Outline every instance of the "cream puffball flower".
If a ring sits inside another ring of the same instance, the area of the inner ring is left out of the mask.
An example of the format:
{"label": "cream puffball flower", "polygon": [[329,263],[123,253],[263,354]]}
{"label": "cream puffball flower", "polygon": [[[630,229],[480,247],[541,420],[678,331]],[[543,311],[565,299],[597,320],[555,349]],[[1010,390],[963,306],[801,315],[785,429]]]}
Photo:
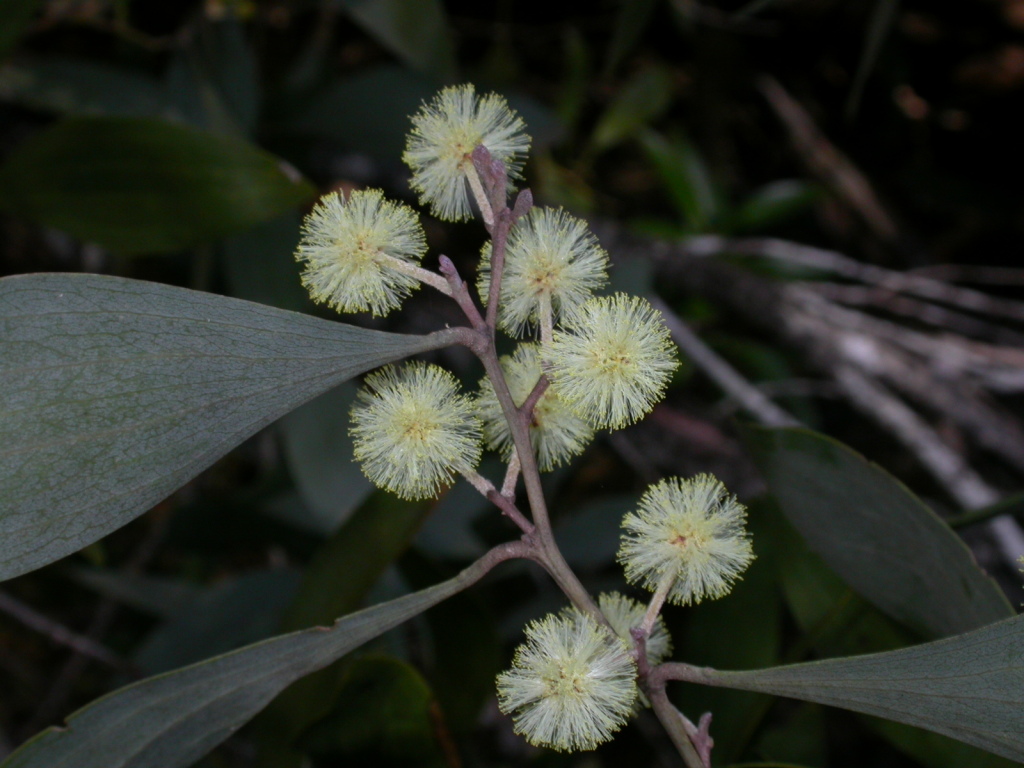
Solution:
{"label": "cream puffball flower", "polygon": [[[601,594],[598,599],[598,606],[615,632],[627,643],[632,645],[634,641],[631,632],[633,628],[637,627],[643,622],[648,606],[616,592]],[[663,617],[658,615],[645,644],[647,662],[650,667],[658,665],[668,657],[672,650],[672,641]],[[634,708],[634,713],[638,713],[643,706],[651,706],[648,698],[642,691],[638,691],[638,698]]]}
{"label": "cream puffball flower", "polygon": [[727,492],[723,484],[711,475],[701,474],[691,479],[668,478],[650,487],[641,499],[637,511],[626,515],[623,521],[624,534],[618,557],[629,583],[640,583],[655,592],[665,579],[675,579],[667,594],[668,602],[681,605],[701,602],[704,598],[718,598],[731,591],[733,583],[754,559],[750,538],[744,527],[746,519],[745,507]]}
{"label": "cream puffball flower", "polygon": [[295,255],[297,260],[305,265],[301,280],[314,300],[341,312],[371,311],[376,316],[385,315],[400,304],[421,282],[404,270],[407,265],[417,267],[426,252],[426,238],[415,211],[405,205],[386,200],[380,190],[353,191],[346,201],[339,191],[330,193],[321,198],[304,222],[301,239]]}
{"label": "cream puffball flower", "polygon": [[499,707],[503,713],[513,715],[516,732],[532,744],[562,751],[589,750],[608,740],[630,717],[637,694],[636,668],[628,646],[591,617],[573,608],[527,625],[525,642],[517,649],[511,669],[497,677]]}
{"label": "cream puffball flower", "polygon": [[466,186],[468,172],[473,172],[471,154],[478,145],[485,145],[493,158],[504,163],[510,178],[518,178],[530,143],[523,120],[511,110],[503,97],[493,93],[478,97],[472,84],[444,88],[429,104],[424,104],[412,118],[413,127],[407,139],[403,160],[412,170],[411,186],[419,193],[421,204],[429,204],[434,215],[443,220],[454,221],[468,220],[472,215]]}
{"label": "cream puffball flower", "polygon": [[[555,321],[561,316],[570,315],[598,289],[607,283],[608,256],[584,222],[560,209],[535,208],[511,228],[506,248],[498,319],[501,327],[513,336],[522,336],[531,324],[537,324],[544,312]],[[489,243],[483,247],[478,283],[479,294],[487,301],[491,277],[491,247]]]}
{"label": "cream puffball flower", "polygon": [[[601,594],[598,599],[598,606],[615,632],[629,644],[633,643],[631,630],[641,624],[645,616],[647,606],[633,599],[616,592]],[[646,654],[649,665],[653,667],[665,660],[672,651],[672,640],[663,618],[659,614],[646,641]]]}
{"label": "cream puffball flower", "polygon": [[399,367],[387,366],[367,376],[351,412],[354,455],[361,465],[364,473],[374,484],[407,499],[420,499],[434,497],[442,486],[449,483],[457,472],[468,471],[476,467],[482,451],[479,424],[472,399],[460,393],[458,382],[451,373],[436,365],[413,362]]}
{"label": "cream puffball flower", "polygon": [[[549,387],[535,404],[529,432],[540,470],[546,472],[562,464],[570,457],[581,453],[593,438],[593,430],[589,424],[574,413],[556,393]],[[518,407],[523,404],[542,375],[538,344],[525,343],[518,346],[513,355],[501,357],[500,362],[513,400]],[[490,448],[499,452],[506,461],[510,459],[514,445],[508,424],[491,382],[485,377],[481,380],[477,403],[485,441]]]}
{"label": "cream puffball flower", "polygon": [[670,376],[678,365],[674,345],[660,313],[644,299],[619,293],[609,297],[598,297],[588,300],[565,323],[565,327],[556,329],[548,355],[550,366],[547,372],[554,390],[580,415],[597,428],[619,429],[640,419],[661,399]]}

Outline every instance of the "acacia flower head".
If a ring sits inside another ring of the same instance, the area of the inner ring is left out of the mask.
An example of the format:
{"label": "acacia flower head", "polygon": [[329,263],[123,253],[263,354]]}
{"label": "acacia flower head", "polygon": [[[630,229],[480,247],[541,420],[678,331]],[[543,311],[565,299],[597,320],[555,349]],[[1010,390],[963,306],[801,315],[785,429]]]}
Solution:
{"label": "acacia flower head", "polygon": [[[598,606],[607,619],[613,630],[626,642],[631,644],[633,640],[630,631],[641,624],[645,616],[647,606],[617,592],[601,593],[598,599]],[[652,667],[664,661],[672,651],[672,640],[663,618],[659,614],[646,641],[646,654],[648,662]]]}
{"label": "acacia flower head", "polygon": [[493,158],[504,163],[510,178],[518,178],[530,143],[523,120],[512,111],[503,97],[493,93],[478,97],[472,84],[444,88],[429,104],[424,104],[412,118],[413,128],[407,139],[403,160],[412,170],[411,186],[419,193],[421,204],[429,204],[434,215],[443,220],[458,221],[470,219],[471,211],[466,185],[468,172],[472,171],[471,153],[479,145],[485,145]]}
{"label": "acacia flower head", "polygon": [[678,365],[674,346],[660,313],[644,299],[619,293],[609,297],[596,297],[588,300],[556,331],[548,354],[550,366],[547,372],[554,390],[580,415],[597,428],[621,428],[642,418],[661,399],[670,376]]}
{"label": "acacia flower head", "polygon": [[[574,413],[557,394],[548,388],[535,404],[529,432],[540,470],[546,472],[560,465],[570,457],[581,453],[593,437],[593,430],[589,424]],[[523,404],[542,375],[542,370],[538,344],[526,343],[518,346],[513,355],[502,357],[500,362],[513,400],[518,407]],[[481,380],[477,403],[485,441],[490,448],[498,451],[506,461],[510,459],[514,445],[508,424],[491,382],[485,377]]]}
{"label": "acacia flower head", "polygon": [[525,642],[517,648],[512,667],[497,677],[499,705],[502,712],[514,715],[515,731],[532,744],[562,751],[589,750],[608,740],[629,719],[637,693],[635,664],[627,645],[593,618],[574,608],[527,625]]}
{"label": "acacia flower head", "polygon": [[618,557],[629,583],[640,583],[654,592],[666,577],[675,579],[667,595],[668,602],[681,605],[701,602],[705,597],[714,599],[727,594],[735,581],[754,559],[750,538],[744,527],[746,519],[745,507],[727,492],[723,484],[711,475],[702,474],[690,479],[668,478],[650,487],[641,499],[637,511],[626,515],[623,521],[624,534]]}
{"label": "acacia flower head", "polygon": [[478,463],[481,452],[480,429],[472,399],[460,393],[458,382],[452,374],[439,366],[412,361],[401,366],[387,366],[369,375],[359,392],[351,413],[355,458],[360,462],[364,473],[374,484],[407,499],[431,498],[459,472],[472,470]]}
{"label": "acacia flower head", "polygon": [[[608,257],[583,220],[573,217],[561,209],[533,208],[527,216],[517,221],[511,230],[507,242],[498,317],[501,327],[514,336],[522,336],[529,325],[537,323],[545,307],[556,321],[559,316],[570,315],[598,289],[607,282]],[[488,242],[483,248],[477,288],[486,302],[491,276],[491,246]]]}
{"label": "acacia flower head", "polygon": [[301,239],[296,252],[296,259],[305,265],[301,280],[314,300],[342,312],[370,311],[375,315],[385,315],[400,304],[420,283],[418,279],[402,270],[405,264],[418,266],[426,251],[426,238],[416,213],[406,205],[386,200],[380,190],[353,191],[346,200],[339,191],[323,196],[304,221]]}
{"label": "acacia flower head", "polygon": [[[646,612],[646,606],[639,602],[616,592],[600,594],[597,604],[614,631],[630,645],[634,642],[631,631],[643,622]],[[645,645],[647,662],[650,667],[654,667],[666,659],[672,650],[672,641],[663,617],[658,615],[648,636]],[[638,690],[638,697],[633,709],[635,715],[643,706],[650,706],[649,700],[642,690]]]}

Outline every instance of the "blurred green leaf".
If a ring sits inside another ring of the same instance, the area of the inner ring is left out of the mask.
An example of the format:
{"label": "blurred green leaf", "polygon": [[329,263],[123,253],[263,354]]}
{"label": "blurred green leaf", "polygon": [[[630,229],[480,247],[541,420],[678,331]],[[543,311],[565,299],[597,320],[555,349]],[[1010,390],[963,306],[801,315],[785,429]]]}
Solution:
{"label": "blurred green leaf", "polygon": [[816,553],[854,589],[888,615],[925,636],[947,636],[983,626],[1014,613],[998,586],[977,567],[968,548],[935,514],[895,479],[850,449],[829,438],[803,429],[765,429],[749,427],[744,429],[745,440],[784,513]]}
{"label": "blurred green leaf", "polygon": [[72,714],[65,727],[45,730],[0,763],[0,768],[52,768],[63,765],[79,768],[110,768],[113,764],[138,768],[187,768],[237,730],[289,684],[337,660],[352,650],[473,584],[485,570],[477,563],[447,582],[339,619],[331,628],[319,627],[280,636],[201,663],[125,687]]}
{"label": "blurred green leaf", "polygon": [[156,119],[115,117],[83,117],[69,119],[50,127],[19,146],[0,169],[0,205],[2,209],[122,253],[138,253],[174,251],[229,235],[270,219],[312,198],[315,190],[284,162],[239,139],[202,132]]}
{"label": "blurred green leaf", "polygon": [[624,495],[603,497],[585,505],[570,517],[561,519],[555,529],[555,535],[565,558],[574,569],[587,570],[598,570],[613,562],[620,545],[622,518],[636,507],[637,497]]}
{"label": "blurred green leaf", "polygon": [[708,171],[699,153],[685,137],[675,137],[670,141],[660,134],[650,130],[646,130],[639,133],[640,144],[668,191],[673,204],[683,220],[685,232],[690,234],[707,230],[719,214],[719,202]]}
{"label": "blurred green leaf", "polygon": [[[486,703],[493,700],[495,679],[506,660],[498,632],[493,603],[476,590],[462,592],[438,606],[424,617],[429,629],[429,641],[419,643],[419,651],[423,659],[423,668],[439,702],[448,727],[457,732],[473,733],[480,724],[481,711]],[[441,575],[448,575],[451,569],[436,565],[412,552],[401,561],[402,572],[414,587],[434,581]]]}
{"label": "blurred green leaf", "polygon": [[40,0],[4,0],[0,5],[0,58],[5,57],[17,43],[30,24],[35,11],[41,4]]}
{"label": "blurred green leaf", "polygon": [[601,152],[633,136],[643,127],[662,114],[670,104],[672,96],[672,83],[670,74],[662,66],[648,65],[638,71],[616,94],[599,119],[590,140],[592,152]]}
{"label": "blurred green leaf", "polygon": [[604,69],[604,76],[608,77],[616,70],[626,56],[636,45],[649,20],[658,0],[619,0],[615,21],[612,28],[612,37],[609,44]]}
{"label": "blurred green leaf", "polygon": [[304,500],[322,524],[322,530],[330,532],[345,521],[373,490],[372,484],[367,480],[354,460],[352,440],[348,433],[349,412],[358,388],[349,382],[335,388],[287,414],[281,421],[280,426],[288,467]]}
{"label": "blurred green leaf", "polygon": [[774,761],[762,765],[783,768],[820,765],[828,765],[828,746],[826,736],[826,726],[823,707],[804,702],[792,710],[785,712],[780,720],[776,720],[764,730],[757,742],[755,748],[756,753]]}
{"label": "blurred green leaf", "polygon": [[832,659],[761,670],[729,672],[706,670],[706,681],[712,685],[761,692],[835,706],[939,732],[1013,760],[1024,760],[1024,616],[1016,616],[961,635],[903,649],[849,658]]}
{"label": "blurred green leaf", "polygon": [[1017,759],[1009,760],[965,743],[933,732],[891,721],[883,717],[866,718],[871,728],[902,752],[929,768],[963,768],[968,765],[972,768],[1013,768],[1020,765]]}
{"label": "blurred green leaf", "polygon": [[77,567],[69,569],[69,574],[74,581],[96,591],[100,594],[141,611],[163,618],[169,618],[180,613],[183,608],[197,599],[203,590],[199,584],[176,578],[122,572],[111,569]]}
{"label": "blurred green leaf", "polygon": [[221,22],[203,26],[201,31],[211,39],[205,44],[210,75],[217,87],[223,101],[245,134],[251,134],[255,131],[261,105],[261,92],[256,61],[252,47],[246,37],[241,22],[230,16]]}
{"label": "blurred green leaf", "polygon": [[384,571],[407,547],[434,503],[424,501],[412,502],[400,500],[384,491],[376,491],[317,553],[306,569],[300,589],[282,622],[282,629],[287,631],[327,623],[334,617],[350,612],[359,606],[367,593]]}
{"label": "blurred green leaf", "polygon": [[532,189],[535,196],[541,195],[544,200],[551,204],[563,207],[577,214],[585,214],[591,212],[594,207],[595,191],[581,175],[561,165],[552,157],[551,153],[542,151],[532,156],[531,162],[533,181]]}
{"label": "blurred green leaf", "polygon": [[724,229],[733,234],[742,234],[759,231],[784,221],[795,215],[808,209],[820,196],[819,189],[801,180],[785,179],[769,183],[754,191],[752,195],[728,215]]}
{"label": "blurred green leaf", "polygon": [[196,55],[188,49],[181,49],[172,59],[164,76],[164,90],[174,112],[194,128],[212,133],[234,136],[243,134],[243,130],[231,112],[221,93]]}
{"label": "blurred green leaf", "polygon": [[235,18],[230,16],[223,21],[199,25],[183,46],[178,47],[166,72],[164,85],[167,101],[192,125],[203,130],[230,135],[250,135],[255,132],[262,94],[258,80],[257,65],[254,54],[241,25]]}
{"label": "blurred green leaf", "polygon": [[566,127],[561,118],[560,114],[545,104],[522,92],[511,90],[503,94],[507,99],[509,105],[525,122],[527,132],[531,138],[530,157],[560,142],[565,137]]}
{"label": "blurred green leaf", "polygon": [[284,215],[256,226],[223,241],[222,260],[224,274],[231,293],[235,297],[293,311],[309,311],[313,306],[308,291],[302,286],[300,272],[294,256],[300,235],[300,216],[293,210]]}
{"label": "blurred green leaf", "polygon": [[280,131],[305,136],[322,137],[337,141],[347,150],[366,153],[379,162],[395,164],[404,150],[406,135],[410,128],[409,117],[437,91],[435,83],[407,69],[394,65],[383,65],[331,83],[326,89],[315,94],[304,104],[293,109],[275,128]]}
{"label": "blurred green leaf", "polygon": [[0,98],[19,103],[31,108],[73,115],[123,115],[157,117],[174,117],[173,112],[158,81],[138,70],[116,67],[80,58],[55,55],[36,59],[23,59],[0,68]]}
{"label": "blurred green leaf", "polygon": [[414,3],[403,0],[339,0],[340,4],[365,31],[390,50],[408,65],[441,81],[453,79],[456,69],[454,47],[449,24],[443,3],[438,0],[418,0]]}
{"label": "blurred green leaf", "polygon": [[780,558],[779,576],[788,607],[803,634],[801,641],[804,653],[812,650],[823,656],[837,656],[896,649],[911,644],[914,638],[850,589],[817,555],[810,551],[797,533],[784,523],[787,531],[783,536],[785,555]]}
{"label": "blurred green leaf", "polygon": [[277,629],[283,612],[294,596],[299,584],[299,573],[287,570],[273,570],[247,574],[216,585],[204,591],[179,611],[175,616],[152,631],[134,655],[134,661],[145,675],[158,674],[206,659],[272,636]]}
{"label": "blurred green leaf", "polygon": [[586,38],[576,27],[568,27],[564,33],[563,76],[560,82],[556,106],[558,118],[567,130],[575,130],[584,105],[587,101],[591,78],[591,70],[590,53]]}
{"label": "blurred green leaf", "polygon": [[94,275],[41,274],[0,279],[0,480],[5,496],[0,516],[0,580],[16,576],[71,553],[130,521],[186,482],[247,437],[300,404],[363,371],[438,346],[437,337],[397,335],[363,329],[233,299],[158,284]]}
{"label": "blurred green leaf", "polygon": [[740,8],[734,15],[734,18],[739,19],[750,17],[759,13],[766,8],[776,2],[776,0],[752,0]]}
{"label": "blurred green leaf", "polygon": [[[429,557],[459,560],[470,560],[480,556],[486,549],[484,542],[474,526],[483,514],[494,511],[494,506],[467,482],[455,484],[441,497],[417,534],[415,541],[416,547]],[[496,456],[485,454],[478,472],[485,477],[500,477],[506,467]]]}
{"label": "blurred green leaf", "polygon": [[1017,493],[1009,496],[995,503],[979,509],[964,513],[947,521],[952,528],[961,528],[981,523],[1001,515],[1008,514],[1013,515],[1021,519],[1024,515],[1024,493]]}
{"label": "blurred green leaf", "polygon": [[859,106],[868,78],[874,68],[883,45],[895,21],[900,3],[899,0],[876,0],[870,15],[863,49],[846,106],[847,115],[851,116],[855,114]]}
{"label": "blurred green leaf", "polygon": [[369,656],[358,659],[347,665],[333,698],[335,704],[329,716],[309,729],[301,738],[302,749],[335,761],[365,761],[377,765],[398,762],[406,766],[447,766],[436,737],[436,704],[428,684],[414,667],[398,659],[381,656]]}

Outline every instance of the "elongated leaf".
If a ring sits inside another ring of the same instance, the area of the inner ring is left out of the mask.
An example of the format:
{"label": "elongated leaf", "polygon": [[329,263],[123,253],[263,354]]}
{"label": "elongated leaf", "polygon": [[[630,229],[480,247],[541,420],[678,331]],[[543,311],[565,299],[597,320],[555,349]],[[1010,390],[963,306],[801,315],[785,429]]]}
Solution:
{"label": "elongated leaf", "polygon": [[657,0],[620,0],[618,7],[604,66],[604,76],[608,77],[615,72],[626,56],[634,48],[645,29],[657,4]]}
{"label": "elongated leaf", "polygon": [[78,117],[59,122],[19,146],[0,169],[0,208],[122,253],[170,252],[239,232],[274,217],[313,197],[314,189],[283,162],[241,139],[208,133],[156,119],[132,117]]}
{"label": "elongated leaf", "polygon": [[325,534],[333,533],[348,518],[373,490],[373,486],[366,478],[353,458],[353,444],[348,432],[350,411],[357,389],[354,384],[344,384],[293,411],[283,418],[280,427],[289,470],[301,495]]}
{"label": "elongated leaf", "polygon": [[355,75],[334,81],[288,114],[277,127],[281,131],[301,136],[324,137],[338,142],[347,150],[364,153],[381,162],[393,164],[403,151],[409,126],[404,116],[413,114],[423,101],[429,100],[437,90],[436,83],[421,75],[393,64],[386,64],[361,71]]}
{"label": "elongated leaf", "polygon": [[599,119],[591,138],[592,149],[596,151],[603,151],[630,137],[661,114],[668,106],[671,100],[672,90],[671,76],[663,67],[651,65],[639,70],[620,90]]}
{"label": "elongated leaf", "polygon": [[451,78],[455,71],[454,45],[444,5],[440,0],[422,0],[412,3],[401,0],[340,0],[340,4],[365,31],[413,68],[443,80]]}
{"label": "elongated leaf", "polygon": [[[874,653],[904,647],[913,642],[906,631],[858,596],[815,555],[808,550],[805,542],[787,525],[783,524],[773,531],[781,553],[779,560],[786,599],[794,618],[804,634],[802,642],[810,646],[823,658]],[[1016,763],[943,735],[883,719],[863,718],[868,726],[898,749],[929,768],[1009,768]],[[755,542],[764,538],[755,531]]]}
{"label": "elongated leaf", "polygon": [[122,526],[195,476],[234,446],[291,409],[343,381],[376,366],[444,344],[445,334],[406,336],[367,330],[239,300],[163,285],[103,276],[45,274],[13,277],[0,281],[0,489],[0,579],[10,578],[60,558]]}
{"label": "elongated leaf", "polygon": [[175,616],[153,630],[133,655],[133,662],[146,676],[163,673],[213,657],[274,636],[280,632],[280,618],[294,597],[300,581],[300,574],[294,570],[276,569],[250,573],[210,587]]}
{"label": "elongated leaf", "polygon": [[683,219],[687,232],[704,232],[718,215],[719,202],[709,172],[699,152],[685,137],[679,136],[671,140],[652,130],[644,130],[639,135],[640,143],[648,158],[665,185],[677,210]]}
{"label": "elongated leaf", "polygon": [[303,734],[302,747],[328,764],[366,764],[370,759],[424,768],[445,768],[451,764],[444,759],[435,731],[439,714],[433,692],[419,671],[407,662],[388,656],[365,656],[351,662],[333,692],[335,704],[330,714]]}
{"label": "elongated leaf", "polygon": [[0,764],[0,768],[111,768],[118,765],[134,768],[184,768],[191,765],[242,726],[286,686],[476,582],[488,569],[480,560],[449,581],[342,618],[330,628],[316,628],[280,636],[195,665],[122,688],[72,715],[63,729],[49,729],[28,742]]}
{"label": "elongated leaf", "polygon": [[926,636],[941,637],[969,631],[1014,614],[998,586],[979,569],[965,544],[926,506],[892,476],[843,445],[825,436],[801,429],[747,429],[746,441],[784,513],[818,555],[860,594],[891,617]]}
{"label": "elongated leaf", "polygon": [[1014,760],[1024,760],[1024,616],[1016,616],[965,634],[894,651],[857,657],[835,659],[755,671],[729,672],[705,670],[706,677],[699,682],[778,695],[840,707],[936,731]]}
{"label": "elongated leaf", "polygon": [[172,111],[156,79],[136,69],[119,68],[84,58],[74,57],[50,56],[45,58],[20,60],[0,68],[0,96],[32,108],[66,114],[130,115],[156,117],[172,116]]}
{"label": "elongated leaf", "polygon": [[877,62],[881,50],[895,22],[900,4],[898,0],[876,0],[875,5],[871,12],[862,53],[846,105],[847,118],[853,117],[857,111],[868,79]]}

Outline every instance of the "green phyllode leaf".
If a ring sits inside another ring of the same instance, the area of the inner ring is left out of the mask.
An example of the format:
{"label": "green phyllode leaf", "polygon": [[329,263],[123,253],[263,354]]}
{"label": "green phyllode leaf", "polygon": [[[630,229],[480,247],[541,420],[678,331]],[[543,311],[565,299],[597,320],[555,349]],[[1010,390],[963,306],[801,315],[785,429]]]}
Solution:
{"label": "green phyllode leaf", "polygon": [[1016,616],[968,633],[894,651],[849,658],[834,659],[754,671],[730,672],[698,670],[686,680],[772,694],[840,707],[935,731],[1017,761],[1024,760],[1024,616]]}
{"label": "green phyllode leaf", "polygon": [[428,336],[407,336],[364,329],[234,299],[164,285],[97,275],[39,274],[0,279],[0,485],[5,491],[0,513],[0,580],[11,578],[61,558],[124,525],[188,481],[237,444],[298,405],[365,370],[449,343],[445,331]]}
{"label": "green phyllode leaf", "polygon": [[745,428],[745,440],[783,512],[816,553],[857,592],[889,616],[927,637],[944,637],[970,631],[1013,615],[1013,610],[997,585],[978,568],[968,548],[941,519],[888,473],[837,441],[804,429],[765,429]]}
{"label": "green phyllode leaf", "polygon": [[129,765],[133,768],[187,768],[236,731],[288,685],[334,661],[355,648],[473,584],[487,572],[491,564],[481,559],[453,578],[432,587],[339,619],[331,628],[319,627],[277,637],[231,653],[122,688],[73,714],[63,729],[52,728],[38,735],[0,763],[0,768],[106,768]]}
{"label": "green phyllode leaf", "polygon": [[174,251],[243,231],[311,199],[315,189],[279,159],[236,137],[217,135],[150,117],[74,117],[51,126],[19,146],[0,168],[0,208],[124,254]]}

